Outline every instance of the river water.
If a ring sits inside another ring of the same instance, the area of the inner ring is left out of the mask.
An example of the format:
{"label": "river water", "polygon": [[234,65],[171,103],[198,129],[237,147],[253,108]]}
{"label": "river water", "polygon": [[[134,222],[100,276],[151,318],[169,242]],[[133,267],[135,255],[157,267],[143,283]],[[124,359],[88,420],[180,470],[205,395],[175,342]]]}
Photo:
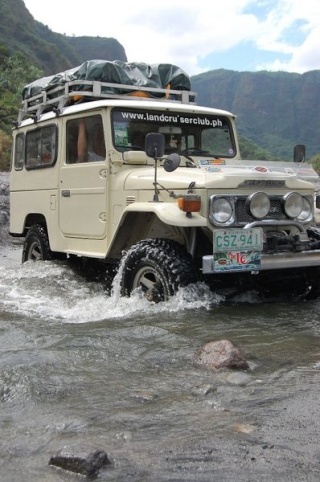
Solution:
{"label": "river water", "polygon": [[[151,304],[136,294],[129,299],[119,297],[117,282],[111,295],[106,293],[101,283],[84,281],[67,263],[31,262],[21,265],[21,246],[12,244],[7,236],[0,237],[0,482],[73,482],[83,478],[48,466],[50,457],[66,446],[78,453],[84,447],[102,449],[108,453],[113,464],[102,469],[97,477],[101,481],[128,482],[196,481],[239,482],[320,482],[320,418],[319,414],[320,350],[320,300],[302,301],[277,300],[262,302],[250,291],[230,303],[200,284],[183,289],[167,303]],[[212,371],[194,366],[192,356],[205,342],[229,339],[243,352],[251,368],[243,373],[227,370]],[[6,176],[0,173],[0,236],[8,219],[6,199],[2,210],[2,197],[8,193]]]}
{"label": "river water", "polygon": [[[48,466],[49,458],[64,447],[93,447],[106,451],[113,463],[100,470],[98,480],[115,481],[282,481],[320,481],[319,414],[320,348],[320,301],[277,301],[262,303],[250,292],[230,304],[200,285],[185,289],[168,302],[153,305],[135,295],[129,299],[119,298],[116,284],[112,296],[105,294],[102,284],[85,281],[66,264],[43,262],[21,264],[21,247],[7,242],[1,244],[0,267],[0,367],[0,480],[7,482],[50,482],[83,480],[79,476]],[[230,339],[245,355],[251,368],[247,372],[221,371],[214,372],[192,365],[192,354],[205,343],[220,339]]]}

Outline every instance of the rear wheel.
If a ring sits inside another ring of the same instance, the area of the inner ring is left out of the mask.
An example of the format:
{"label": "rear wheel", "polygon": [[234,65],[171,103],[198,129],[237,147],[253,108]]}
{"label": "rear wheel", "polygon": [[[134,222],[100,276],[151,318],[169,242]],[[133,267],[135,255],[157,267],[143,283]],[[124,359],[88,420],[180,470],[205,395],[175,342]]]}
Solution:
{"label": "rear wheel", "polygon": [[181,286],[185,286],[193,280],[194,274],[192,258],[184,249],[181,245],[171,240],[161,239],[147,239],[138,243],[129,250],[123,259],[122,265],[121,286],[122,295],[129,296],[133,290],[140,288],[145,296],[149,301],[158,302],[167,300],[176,293]]}
{"label": "rear wheel", "polygon": [[23,247],[22,258],[22,263],[30,260],[35,261],[53,260],[53,254],[50,248],[49,242],[46,230],[42,225],[36,224],[31,227],[26,235]]}

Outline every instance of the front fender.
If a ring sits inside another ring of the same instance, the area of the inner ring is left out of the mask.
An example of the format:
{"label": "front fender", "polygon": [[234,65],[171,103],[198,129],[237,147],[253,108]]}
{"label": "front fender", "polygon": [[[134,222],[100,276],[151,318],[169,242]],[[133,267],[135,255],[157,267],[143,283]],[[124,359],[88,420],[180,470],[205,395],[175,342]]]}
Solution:
{"label": "front fender", "polygon": [[125,217],[127,212],[151,212],[155,214],[163,223],[173,226],[186,227],[202,227],[207,226],[207,219],[200,215],[200,213],[192,213],[188,217],[185,212],[181,211],[176,203],[160,202],[152,201],[154,202],[144,202],[134,203],[127,206],[123,212],[122,217],[126,218]]}

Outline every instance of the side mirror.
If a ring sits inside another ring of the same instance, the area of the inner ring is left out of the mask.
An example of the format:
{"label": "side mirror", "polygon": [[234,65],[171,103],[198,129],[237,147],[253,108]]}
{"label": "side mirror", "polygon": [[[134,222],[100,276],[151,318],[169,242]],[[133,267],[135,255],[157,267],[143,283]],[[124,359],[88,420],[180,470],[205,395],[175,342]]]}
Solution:
{"label": "side mirror", "polygon": [[166,159],[163,166],[166,172],[173,172],[180,164],[180,156],[176,153],[171,153]]}
{"label": "side mirror", "polygon": [[305,157],[306,151],[305,145],[295,145],[294,148],[294,162],[303,162],[305,161]]}
{"label": "side mirror", "polygon": [[155,159],[161,158],[164,154],[165,150],[165,138],[163,134],[157,133],[149,133],[146,135],[145,142],[145,151],[148,157],[151,157]]}

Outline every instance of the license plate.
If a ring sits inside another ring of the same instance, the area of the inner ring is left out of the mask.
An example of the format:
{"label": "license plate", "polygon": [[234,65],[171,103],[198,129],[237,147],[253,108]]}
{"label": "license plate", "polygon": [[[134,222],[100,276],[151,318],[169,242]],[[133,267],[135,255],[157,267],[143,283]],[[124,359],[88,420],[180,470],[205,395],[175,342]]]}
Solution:
{"label": "license plate", "polygon": [[213,249],[214,253],[219,253],[235,251],[243,252],[248,251],[261,251],[263,248],[262,228],[253,228],[251,229],[229,229],[223,230],[223,229],[214,231],[213,244]]}
{"label": "license plate", "polygon": [[251,271],[260,271],[261,265],[261,251],[245,251],[241,252],[237,251],[229,251],[222,253],[214,253],[214,263],[213,272],[228,272]]}

